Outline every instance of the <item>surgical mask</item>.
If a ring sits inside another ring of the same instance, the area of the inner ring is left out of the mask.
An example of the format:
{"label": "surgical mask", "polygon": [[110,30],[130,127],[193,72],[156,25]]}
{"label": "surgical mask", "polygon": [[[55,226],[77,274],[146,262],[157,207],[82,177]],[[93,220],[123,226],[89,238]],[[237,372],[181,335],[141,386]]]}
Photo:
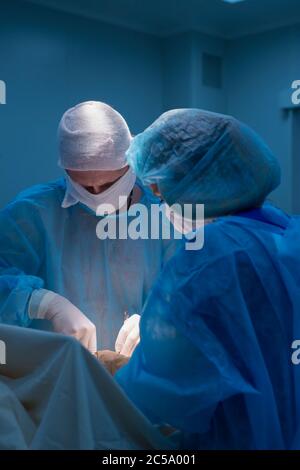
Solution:
{"label": "surgical mask", "polygon": [[172,224],[177,232],[186,235],[190,233],[194,232],[208,223],[213,221],[213,219],[208,219],[206,220],[203,218],[196,219],[196,220],[185,217],[181,215],[170,207],[169,205],[165,203],[165,214],[168,219]]}
{"label": "surgical mask", "polygon": [[[72,180],[72,179],[66,172],[66,191],[64,199],[62,203],[62,208],[67,208],[80,202],[99,215],[111,214],[122,209],[124,206],[124,198],[128,198],[135,184],[136,178],[130,167],[127,172],[106,190],[96,195],[91,193],[79,184]],[[103,213],[99,209],[99,205],[112,206],[111,210],[106,207]]]}

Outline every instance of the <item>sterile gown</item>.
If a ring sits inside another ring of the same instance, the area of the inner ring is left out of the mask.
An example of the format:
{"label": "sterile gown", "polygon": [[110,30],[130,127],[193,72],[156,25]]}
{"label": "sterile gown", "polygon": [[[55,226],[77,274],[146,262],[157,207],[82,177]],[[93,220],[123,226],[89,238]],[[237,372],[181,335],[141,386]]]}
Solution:
{"label": "sterile gown", "polygon": [[[36,186],[24,191],[0,212],[0,322],[13,325],[26,326],[32,325],[42,329],[49,329],[45,321],[39,320],[32,322],[28,315],[28,305],[33,289],[44,288],[64,296],[83,312],[97,327],[98,349],[114,349],[115,340],[124,320],[124,314],[140,313],[147,295],[163,264],[174,251],[176,242],[171,240],[117,239],[100,240],[96,235],[96,229],[99,218],[90,209],[79,203],[68,208],[61,207],[67,187],[63,178],[50,183]],[[151,204],[160,202],[149,190],[139,185],[142,190],[142,196],[139,202],[149,208]],[[128,225],[132,218],[128,217]]]}
{"label": "sterile gown", "polygon": [[170,449],[172,445],[140,412],[128,399],[104,367],[75,339],[58,334],[6,325],[0,325],[0,338],[6,345],[6,364],[0,364],[0,449],[5,450],[30,450],[98,449]]}
{"label": "sterile gown", "polygon": [[183,432],[182,447],[202,449],[300,449],[300,365],[294,364],[292,342],[300,338],[300,219],[291,217],[267,203],[262,208],[220,218],[205,227],[204,249],[197,251],[185,251],[184,245],[169,262],[147,300],[141,320],[141,341],[128,364],[117,373],[116,379],[132,400],[152,422],[166,422]]}

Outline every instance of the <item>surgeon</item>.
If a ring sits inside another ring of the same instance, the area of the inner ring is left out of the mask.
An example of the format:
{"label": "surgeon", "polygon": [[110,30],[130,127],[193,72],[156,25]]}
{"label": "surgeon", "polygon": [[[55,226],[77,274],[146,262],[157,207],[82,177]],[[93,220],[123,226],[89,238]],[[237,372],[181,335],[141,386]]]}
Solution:
{"label": "surgeon", "polygon": [[182,109],[166,112],[133,141],[128,152],[128,161],[141,180],[163,197],[167,205],[190,203],[205,205],[204,247],[197,251],[187,251],[184,244],[167,264],[149,297],[141,317],[140,342],[128,364],[117,373],[117,380],[131,399],[153,423],[165,422],[182,432],[181,448],[195,449],[291,449],[300,447],[300,368],[293,359],[295,342],[300,336],[300,220],[290,216],[266,201],[267,195],[280,184],[280,170],[277,161],[263,141],[248,127],[232,117],[194,109]]}
{"label": "surgeon", "polygon": [[[97,210],[100,205],[114,207],[116,218],[127,211],[130,206],[138,202],[148,207],[160,201],[147,189],[143,187],[127,164],[125,155],[132,138],[126,122],[116,110],[101,102],[88,101],[69,109],[63,116],[58,128],[59,150],[59,165],[64,171],[64,177],[52,182],[35,186],[24,191],[0,213],[0,321],[7,324],[27,327],[35,325],[43,329],[48,322],[55,332],[75,337],[93,353],[98,349],[115,349],[115,342],[119,353],[129,356],[139,340],[139,320],[144,301],[168,254],[170,245],[168,240],[99,239],[96,233],[97,223],[106,213],[98,215]],[[120,195],[123,199],[123,204],[120,208]]]}

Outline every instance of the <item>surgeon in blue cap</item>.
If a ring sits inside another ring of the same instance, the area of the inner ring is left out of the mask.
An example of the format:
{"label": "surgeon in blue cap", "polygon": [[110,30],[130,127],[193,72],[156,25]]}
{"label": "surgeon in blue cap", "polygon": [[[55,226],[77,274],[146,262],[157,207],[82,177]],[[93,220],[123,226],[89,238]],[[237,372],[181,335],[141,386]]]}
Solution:
{"label": "surgeon in blue cap", "polygon": [[181,433],[181,447],[197,449],[291,449],[300,447],[300,368],[292,361],[294,340],[300,337],[300,219],[288,215],[266,201],[267,195],[280,184],[280,167],[270,150],[254,131],[232,117],[194,109],[181,109],[166,112],[133,141],[127,154],[129,163],[140,179],[164,199],[167,205],[191,203],[205,205],[205,241],[202,250],[188,251],[184,245],[167,264],[148,299],[142,315],[140,330],[140,342],[128,364],[117,373],[118,382],[132,400],[153,423],[167,423]]}

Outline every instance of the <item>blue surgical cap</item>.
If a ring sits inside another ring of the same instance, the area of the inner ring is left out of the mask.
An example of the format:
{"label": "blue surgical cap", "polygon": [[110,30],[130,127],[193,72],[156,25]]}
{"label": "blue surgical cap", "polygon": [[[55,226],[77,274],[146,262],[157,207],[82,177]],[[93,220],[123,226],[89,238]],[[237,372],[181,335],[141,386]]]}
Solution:
{"label": "blue surgical cap", "polygon": [[144,184],[156,183],[163,197],[168,204],[205,204],[205,217],[214,217],[261,205],[269,193],[280,184],[280,168],[278,162],[262,139],[249,127],[232,117],[196,109],[178,109],[164,113],[142,133],[135,137],[127,153],[127,161]]}

